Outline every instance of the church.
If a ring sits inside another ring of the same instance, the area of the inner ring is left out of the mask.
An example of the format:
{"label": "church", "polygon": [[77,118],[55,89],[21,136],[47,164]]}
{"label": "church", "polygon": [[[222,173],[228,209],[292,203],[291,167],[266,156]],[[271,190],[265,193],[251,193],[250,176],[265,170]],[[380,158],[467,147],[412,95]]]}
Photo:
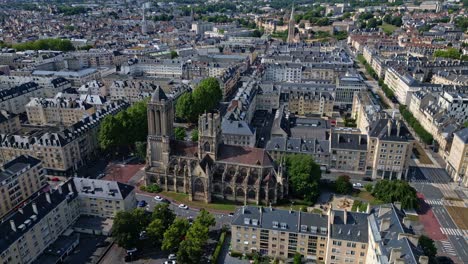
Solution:
{"label": "church", "polygon": [[148,103],[148,133],[147,164],[145,170],[147,184],[158,184],[163,190],[188,194],[191,201],[202,201],[209,203],[213,200],[228,200],[242,203],[269,204],[274,204],[288,194],[288,184],[282,163],[278,167],[264,149],[223,144],[221,134],[221,117],[218,112],[206,113],[200,116],[198,122],[199,142],[177,141],[174,137],[174,98],[170,95],[166,95],[161,88],[157,88]]}

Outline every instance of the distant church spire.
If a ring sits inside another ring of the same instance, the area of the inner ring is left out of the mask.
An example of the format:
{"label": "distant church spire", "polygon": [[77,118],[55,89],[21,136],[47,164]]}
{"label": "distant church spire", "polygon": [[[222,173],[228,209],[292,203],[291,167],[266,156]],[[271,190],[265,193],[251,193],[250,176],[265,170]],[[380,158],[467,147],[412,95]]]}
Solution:
{"label": "distant church spire", "polygon": [[288,24],[288,35],[287,42],[290,43],[294,43],[295,33],[295,28],[294,11],[294,4],[293,2],[290,18]]}

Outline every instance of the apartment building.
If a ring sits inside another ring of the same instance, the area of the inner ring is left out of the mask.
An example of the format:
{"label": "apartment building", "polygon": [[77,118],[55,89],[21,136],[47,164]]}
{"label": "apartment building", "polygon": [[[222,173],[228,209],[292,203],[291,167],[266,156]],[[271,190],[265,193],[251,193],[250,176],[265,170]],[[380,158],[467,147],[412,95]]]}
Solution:
{"label": "apartment building", "polygon": [[423,252],[419,246],[419,236],[415,235],[410,218],[406,215],[405,211],[401,209],[401,203],[395,203],[393,204],[386,204],[373,208],[368,218],[368,230],[369,238],[368,249],[365,263],[382,264],[392,263],[395,264],[401,263],[428,264],[428,258]]}
{"label": "apartment building", "polygon": [[417,82],[413,77],[402,71],[396,69],[391,67],[386,70],[384,82],[394,93],[396,98],[400,104],[408,105],[410,100],[410,92],[414,92],[419,89],[413,85]]}
{"label": "apartment building", "polygon": [[323,91],[324,92],[308,91],[298,91],[292,90],[289,94],[288,107],[291,112],[301,116],[326,116],[331,117],[332,115],[335,99],[331,93]]}
{"label": "apartment building", "polygon": [[36,70],[32,72],[32,77],[36,77],[57,78],[60,77],[64,78],[70,81],[71,87],[78,89],[80,87],[88,82],[101,78],[101,73],[95,68],[83,68],[85,69],[73,70],[63,70],[59,71],[47,70]]}
{"label": "apartment building", "polygon": [[28,82],[11,88],[0,90],[0,109],[5,110],[14,114],[19,114],[25,112],[25,105],[29,102],[32,97],[45,97],[44,88],[33,82]]}
{"label": "apartment building", "polygon": [[329,232],[326,249],[326,256],[325,263],[330,264],[352,263],[361,264],[366,264],[366,260],[368,248],[368,213],[350,212],[330,209],[328,213],[328,228]]}
{"label": "apartment building", "polygon": [[[133,186],[120,183],[93,179],[73,178],[48,191],[40,192],[36,195],[30,196],[28,201],[19,208],[3,218],[0,227],[0,262],[5,263],[33,263],[44,252],[50,248],[57,239],[67,235],[75,223],[81,215],[90,215],[102,218],[113,218],[118,211],[130,210],[136,207],[135,191]],[[61,244],[59,249],[63,252],[56,252],[56,258],[62,260],[68,252],[67,245]]]}
{"label": "apartment building", "polygon": [[341,105],[352,105],[354,96],[356,94],[367,90],[367,87],[360,76],[357,74],[346,73],[345,75],[337,79],[336,85],[335,100],[336,104]]}
{"label": "apartment building", "polygon": [[456,182],[465,187],[468,187],[468,175],[467,171],[468,165],[468,128],[465,128],[455,133],[449,155],[448,154],[446,169],[448,173],[452,178]]}
{"label": "apartment building", "polygon": [[191,26],[192,31],[193,31],[198,35],[199,35],[203,36],[205,32],[210,31],[214,30],[213,29],[214,24],[210,22],[198,21],[194,22],[193,22]]}
{"label": "apartment building", "polygon": [[371,126],[377,118],[381,116],[381,107],[375,99],[371,97],[371,95],[367,92],[361,92],[354,95],[354,96],[351,114],[351,117],[355,119],[357,128],[361,130],[362,133],[367,133]]}
{"label": "apartment building", "polygon": [[129,61],[128,65],[122,65],[121,70],[122,74],[128,74],[137,75],[146,74],[150,76],[161,77],[181,77],[183,74],[184,66],[185,62],[176,59],[172,60],[162,60],[147,58],[142,58],[138,59],[134,59]]}
{"label": "apartment building", "polygon": [[330,169],[333,170],[357,173],[366,173],[366,163],[368,143],[367,135],[358,133],[349,133],[348,131],[336,129],[332,129],[330,136]]}
{"label": "apartment building", "polygon": [[138,82],[127,80],[115,80],[110,86],[108,90],[108,94],[111,100],[115,101],[116,100],[124,100],[128,102],[132,103],[143,100],[145,98],[150,96],[156,88],[157,86],[151,83],[143,82]]}
{"label": "apartment building", "polygon": [[69,126],[78,122],[84,118],[93,114],[97,111],[94,106],[78,99],[74,99],[61,97],[56,97],[54,98],[32,98],[30,102],[26,104],[26,111],[29,123],[33,125],[54,125]]}
{"label": "apartment building", "polygon": [[80,210],[81,214],[107,218],[113,218],[118,211],[128,211],[135,207],[137,201],[135,195],[135,189],[133,186],[114,181],[100,180],[73,177],[73,181],[78,193],[80,204]]}
{"label": "apartment building", "polygon": [[0,110],[0,134],[6,134],[13,133],[19,130],[20,130],[21,126],[20,122],[19,115],[14,114],[9,112],[5,110]]}
{"label": "apartment building", "polygon": [[264,80],[268,81],[279,82],[300,82],[302,78],[302,64],[298,63],[269,63],[265,65]]}
{"label": "apartment building", "polygon": [[410,158],[412,151],[414,139],[406,126],[401,120],[397,120],[390,118],[386,118],[384,119],[379,119],[373,124],[368,133],[368,142],[367,169],[372,171],[372,178],[387,179],[407,179]]}
{"label": "apartment building", "polygon": [[321,166],[322,170],[326,170],[330,165],[330,153],[329,142],[330,141],[316,138],[293,138],[279,137],[275,137],[270,139],[267,143],[265,148],[272,158],[278,162],[280,162],[285,156],[289,155],[300,154],[304,154],[312,156],[315,162]]}
{"label": "apartment building", "polygon": [[15,263],[13,264],[31,263],[69,227],[74,223],[80,214],[80,205],[77,198],[77,191],[70,180],[63,188],[41,193],[32,197],[29,201],[16,211],[5,217],[0,225],[0,261],[3,263]]}
{"label": "apartment building", "polygon": [[290,211],[268,207],[244,206],[235,213],[231,226],[231,250],[235,252],[246,253],[251,253],[255,252],[275,258],[284,259],[292,258],[298,252],[308,259],[320,262],[325,262],[327,247],[327,242],[329,234],[328,225],[328,216],[320,214],[306,213],[298,211]]}
{"label": "apartment building", "polygon": [[13,134],[0,134],[0,163],[3,164],[21,155],[27,155],[35,157],[43,161],[43,166],[46,170],[46,175],[67,175],[71,176],[74,169],[88,161],[95,152],[98,146],[97,137],[97,133],[100,122],[108,115],[114,115],[128,107],[128,103],[120,102],[114,102],[90,116],[86,117],[73,125],[64,129],[53,129],[55,128],[28,131],[27,133]]}
{"label": "apartment building", "polygon": [[42,167],[42,162],[34,157],[22,155],[4,164],[0,169],[0,217],[3,217],[7,213],[29,197],[38,191],[47,184]]}
{"label": "apartment building", "polygon": [[36,83],[44,89],[44,97],[53,97],[57,93],[67,89],[71,87],[71,82],[63,77],[47,76],[31,76],[33,75],[22,76],[0,75],[0,87],[7,88],[13,88],[22,84],[32,82]]}

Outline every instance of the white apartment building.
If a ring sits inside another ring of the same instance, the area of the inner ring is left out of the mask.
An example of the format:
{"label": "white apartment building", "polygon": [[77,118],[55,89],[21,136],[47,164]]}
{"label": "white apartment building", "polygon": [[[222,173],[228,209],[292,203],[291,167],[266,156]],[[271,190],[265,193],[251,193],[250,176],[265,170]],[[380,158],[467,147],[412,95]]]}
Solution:
{"label": "white apartment building", "polygon": [[300,82],[302,78],[302,65],[299,63],[280,63],[282,64],[274,63],[268,63],[266,65],[264,78],[266,81],[281,82]]}

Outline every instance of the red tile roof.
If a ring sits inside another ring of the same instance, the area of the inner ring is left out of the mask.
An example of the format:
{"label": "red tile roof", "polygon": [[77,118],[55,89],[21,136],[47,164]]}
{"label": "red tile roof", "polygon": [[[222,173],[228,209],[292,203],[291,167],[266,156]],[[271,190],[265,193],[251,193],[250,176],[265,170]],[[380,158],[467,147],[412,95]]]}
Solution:
{"label": "red tile roof", "polygon": [[218,160],[222,162],[243,164],[244,165],[273,166],[273,163],[271,158],[268,154],[264,149],[248,147],[237,146],[225,145],[220,145],[218,151]]}

